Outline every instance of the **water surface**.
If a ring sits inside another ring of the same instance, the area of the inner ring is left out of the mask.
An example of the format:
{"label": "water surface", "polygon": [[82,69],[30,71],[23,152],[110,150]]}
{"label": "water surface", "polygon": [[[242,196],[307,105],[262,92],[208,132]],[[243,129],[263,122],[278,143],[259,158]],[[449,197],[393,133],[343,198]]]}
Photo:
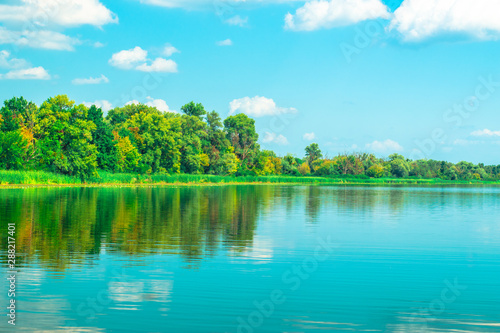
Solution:
{"label": "water surface", "polygon": [[[0,189],[2,269],[6,276],[6,224],[15,221],[18,259],[17,294],[18,312],[16,331],[118,332],[317,332],[327,330],[365,332],[500,332],[500,189],[493,187],[353,187],[331,186],[274,186],[259,185],[216,187],[65,188]],[[0,281],[0,306],[7,305],[7,281],[4,277]],[[3,314],[0,332],[13,331]]]}

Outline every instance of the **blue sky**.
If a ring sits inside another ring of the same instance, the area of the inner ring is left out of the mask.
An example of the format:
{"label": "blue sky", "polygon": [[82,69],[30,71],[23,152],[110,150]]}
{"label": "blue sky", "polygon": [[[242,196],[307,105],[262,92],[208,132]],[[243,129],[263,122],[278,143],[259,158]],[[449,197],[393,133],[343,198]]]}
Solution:
{"label": "blue sky", "polygon": [[305,145],[315,141],[329,157],[347,151],[375,152],[380,157],[395,152],[414,158],[427,158],[500,164],[500,26],[500,4],[492,0],[445,0],[437,2],[428,0],[324,0],[320,1],[280,0],[261,1],[211,0],[82,0],[78,2],[67,0],[15,0],[0,3],[0,96],[3,100],[16,96],[22,96],[39,104],[51,95],[66,94],[78,103],[96,103],[107,109],[131,102],[149,103],[165,111],[175,111],[191,100],[203,103],[207,109],[217,111],[224,117],[241,111],[255,118],[262,146],[282,154],[290,152],[302,157]]}

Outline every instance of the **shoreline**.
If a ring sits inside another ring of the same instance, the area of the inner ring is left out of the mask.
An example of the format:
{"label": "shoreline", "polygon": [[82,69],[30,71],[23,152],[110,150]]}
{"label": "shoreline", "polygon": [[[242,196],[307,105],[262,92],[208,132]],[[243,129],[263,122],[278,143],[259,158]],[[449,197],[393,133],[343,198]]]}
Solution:
{"label": "shoreline", "polygon": [[220,186],[242,186],[257,185],[290,186],[372,186],[385,187],[408,186],[424,187],[443,186],[463,186],[468,187],[489,186],[500,187],[500,182],[468,182],[444,181],[434,182],[427,180],[396,180],[385,181],[354,181],[310,182],[181,182],[169,183],[165,182],[147,183],[109,183],[65,184],[0,184],[0,190],[5,189],[34,188],[111,188],[116,187],[121,188],[125,187],[129,188],[138,187],[197,187]]}

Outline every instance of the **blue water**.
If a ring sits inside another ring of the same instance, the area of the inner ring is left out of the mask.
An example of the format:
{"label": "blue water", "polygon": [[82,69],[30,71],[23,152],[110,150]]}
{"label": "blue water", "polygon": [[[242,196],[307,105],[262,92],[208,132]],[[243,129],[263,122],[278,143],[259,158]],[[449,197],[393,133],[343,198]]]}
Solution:
{"label": "blue water", "polygon": [[[327,330],[362,332],[500,332],[500,187],[368,187],[313,186],[257,186],[215,187],[75,188],[0,189],[2,268],[6,277],[6,225],[16,222],[17,276],[17,315],[15,328],[8,324],[6,315],[0,322],[0,331],[129,332],[315,332]],[[0,284],[0,304],[7,306],[7,280],[2,278]]]}

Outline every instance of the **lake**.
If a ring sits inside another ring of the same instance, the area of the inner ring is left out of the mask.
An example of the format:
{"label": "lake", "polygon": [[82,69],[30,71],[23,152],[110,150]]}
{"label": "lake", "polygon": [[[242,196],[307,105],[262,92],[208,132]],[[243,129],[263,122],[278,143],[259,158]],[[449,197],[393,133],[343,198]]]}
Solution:
{"label": "lake", "polygon": [[[0,190],[2,269],[4,273],[0,281],[1,307],[7,306],[7,224],[16,222],[17,277],[16,294],[16,331],[119,332],[315,332],[327,330],[363,332],[500,332],[500,187],[419,187],[293,186],[239,186],[104,188],[33,188]],[[0,326],[2,332],[13,332],[4,311]]]}

